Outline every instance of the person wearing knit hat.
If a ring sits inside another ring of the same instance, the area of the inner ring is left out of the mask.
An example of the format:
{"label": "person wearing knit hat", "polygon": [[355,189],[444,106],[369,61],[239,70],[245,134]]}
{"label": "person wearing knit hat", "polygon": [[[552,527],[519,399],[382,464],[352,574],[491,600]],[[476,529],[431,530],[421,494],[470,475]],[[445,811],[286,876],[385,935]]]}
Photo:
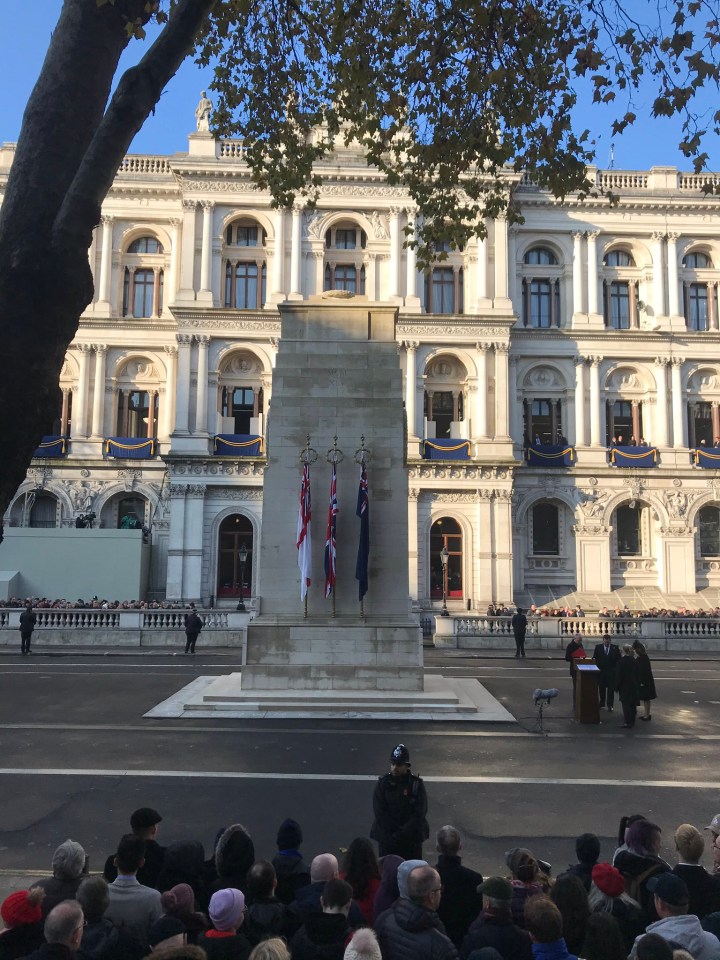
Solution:
{"label": "person wearing knit hat", "polygon": [[154,923],[150,931],[150,936],[149,941],[153,953],[162,950],[177,946],[184,946],[186,942],[186,929],[183,923],[179,919],[168,916],[163,916]]}
{"label": "person wearing knit hat", "polygon": [[380,949],[376,936],[373,930],[369,928],[362,928],[355,932],[352,938],[345,949],[343,960],[382,960]]}
{"label": "person wearing knit hat", "polygon": [[592,870],[592,880],[588,898],[588,904],[592,912],[610,913],[617,920],[628,954],[636,938],[645,927],[640,905],[625,892],[625,881],[621,873],[608,862],[595,864]]}
{"label": "person wearing knit hat", "polygon": [[180,883],[161,894],[161,904],[165,915],[176,918],[184,924],[187,932],[187,943],[195,944],[200,934],[209,927],[208,917],[204,913],[195,910],[195,897],[193,889],[189,884]]}
{"label": "person wearing knit hat", "polygon": [[44,942],[41,903],[45,894],[41,888],[35,886],[28,891],[18,891],[11,894],[5,899],[0,907],[0,915],[6,928],[0,934],[0,956],[13,957],[23,957],[38,949]]}
{"label": "person wearing knit hat", "polygon": [[428,861],[417,859],[412,860],[406,860],[399,865],[397,872],[397,882],[400,899],[408,899],[408,890],[407,885],[410,872],[417,867],[425,867],[429,866]]}
{"label": "person wearing knit hat", "polygon": [[209,913],[214,928],[201,934],[197,943],[206,953],[209,960],[229,960],[233,958],[246,959],[250,952],[250,942],[240,929],[245,919],[245,898],[243,892],[235,888],[225,888],[215,892],[210,900]]}
{"label": "person wearing knit hat", "polygon": [[271,861],[277,877],[277,886],[274,894],[280,902],[288,905],[296,899],[297,891],[311,883],[310,868],[304,860],[299,848],[303,840],[302,830],[298,822],[291,818],[287,818],[281,824],[278,830],[276,841],[278,852]]}
{"label": "person wearing knit hat", "polygon": [[46,893],[42,903],[43,920],[53,907],[64,900],[75,898],[80,883],[86,873],[86,852],[79,842],[68,839],[55,850],[52,859],[53,876],[36,881],[33,886],[41,887]]}
{"label": "person wearing knit hat", "polygon": [[479,915],[471,924],[462,944],[462,956],[467,957],[475,951],[494,948],[504,960],[532,960],[532,947],[529,934],[513,921],[511,904],[513,895],[513,887],[508,879],[498,876],[488,878],[477,886],[477,892],[482,898],[482,909]]}

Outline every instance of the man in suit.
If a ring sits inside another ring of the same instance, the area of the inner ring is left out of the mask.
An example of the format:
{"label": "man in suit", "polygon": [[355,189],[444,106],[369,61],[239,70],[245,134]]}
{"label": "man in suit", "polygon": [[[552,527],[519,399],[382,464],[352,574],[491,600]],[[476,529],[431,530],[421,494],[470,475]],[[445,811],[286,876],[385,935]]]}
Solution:
{"label": "man in suit", "polygon": [[436,846],[439,856],[436,868],[440,876],[443,888],[443,895],[437,912],[445,927],[447,934],[459,949],[471,924],[482,908],[482,897],[476,890],[483,881],[481,874],[461,864],[460,850],[462,846],[460,834],[457,829],[449,824],[441,828],[436,837]]}
{"label": "man in suit", "polygon": [[617,664],[621,658],[621,654],[617,645],[612,643],[610,636],[606,635],[603,641],[594,647],[593,660],[598,667],[600,672],[598,678],[599,704],[601,708],[606,706],[609,713],[613,711],[615,687],[615,677]]}

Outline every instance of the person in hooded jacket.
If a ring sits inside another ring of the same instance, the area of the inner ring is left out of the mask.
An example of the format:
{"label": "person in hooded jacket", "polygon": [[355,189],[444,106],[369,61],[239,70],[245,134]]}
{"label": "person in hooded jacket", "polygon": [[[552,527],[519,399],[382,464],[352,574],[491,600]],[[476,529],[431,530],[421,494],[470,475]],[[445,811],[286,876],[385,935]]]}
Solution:
{"label": "person in hooded jacket", "polygon": [[192,888],[196,902],[206,909],[209,898],[207,891],[208,878],[205,863],[205,852],[201,842],[194,840],[186,840],[172,843],[166,848],[162,866],[157,881],[156,887],[162,894],[180,884],[187,884]]}
{"label": "person in hooded jacket", "polygon": [[290,943],[290,950],[293,960],[342,960],[346,946],[351,936],[351,929],[348,922],[348,915],[352,898],[352,887],[345,881],[337,879],[328,881],[325,885],[322,896],[322,913],[309,914],[305,922],[294,935]]}
{"label": "person in hooded jacket", "polygon": [[669,872],[671,868],[660,856],[662,832],[659,826],[646,819],[637,820],[628,828],[626,838],[627,850],[617,853],[614,864],[625,879],[626,892],[640,904],[646,925],[659,919],[654,907],[654,897],[649,891],[647,885],[650,878],[659,873]]}
{"label": "person in hooded jacket", "polygon": [[83,879],[77,891],[77,899],[82,908],[86,924],[78,953],[79,960],[140,960],[146,953],[142,943],[120,929],[104,916],[110,901],[107,882],[100,875]]}
{"label": "person in hooded jacket", "polygon": [[[671,871],[651,877],[648,881],[647,886],[655,901],[655,909],[660,919],[647,927],[646,933],[656,933],[672,944],[673,949],[684,949],[696,960],[720,960],[720,939],[703,929],[697,916],[687,913],[689,898],[688,888],[683,880]],[[634,960],[637,956],[637,940],[628,960]]]}
{"label": "person in hooded jacket", "polygon": [[255,861],[255,853],[253,841],[245,827],[240,824],[233,824],[221,833],[215,848],[215,866],[217,877],[208,887],[211,894],[227,888],[233,888],[244,891],[246,885],[247,872]]}
{"label": "person in hooded jacket", "polygon": [[447,935],[437,912],[442,894],[442,884],[438,873],[433,867],[423,866],[412,869],[407,880],[408,899],[401,898],[376,921],[376,932],[384,960],[456,960],[459,956],[457,949]]}
{"label": "person in hooded jacket", "polygon": [[283,821],[278,830],[276,841],[278,852],[273,858],[272,862],[277,878],[276,896],[278,900],[287,905],[291,904],[296,898],[297,891],[310,883],[310,868],[305,862],[299,848],[303,840],[302,830],[298,822],[288,817]]}

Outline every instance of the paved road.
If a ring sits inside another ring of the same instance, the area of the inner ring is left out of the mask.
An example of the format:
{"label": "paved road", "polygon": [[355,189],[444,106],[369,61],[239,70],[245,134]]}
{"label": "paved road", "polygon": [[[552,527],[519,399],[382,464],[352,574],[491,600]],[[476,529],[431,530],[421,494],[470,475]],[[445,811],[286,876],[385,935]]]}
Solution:
{"label": "paved road", "polygon": [[[671,859],[672,830],[683,820],[702,826],[720,809],[720,780],[716,760],[720,738],[720,660],[656,659],[654,669],[660,696],[651,723],[621,731],[622,713],[604,714],[601,727],[579,726],[570,717],[570,681],[563,661],[539,654],[520,662],[509,658],[426,652],[426,670],[478,678],[517,718],[514,724],[399,723],[334,721],[148,720],[142,714],[197,676],[223,674],[239,668],[237,654],[197,655],[194,661],[165,654],[96,657],[73,654],[23,658],[6,654],[0,658],[0,893],[16,885],[21,877],[48,869],[54,847],[68,836],[83,842],[97,870],[126,827],[130,811],[141,805],[155,806],[164,816],[161,841],[196,836],[210,849],[217,829],[232,822],[244,822],[254,837],[258,856],[272,855],[277,825],[289,815],[303,824],[307,859],[326,849],[336,850],[369,831],[372,789],[392,746],[402,740],[410,747],[415,771],[427,779],[432,832],[450,821],[465,834],[465,858],[487,874],[501,870],[504,851],[514,845],[527,845],[561,869],[573,859],[574,836],[589,829],[601,835],[603,856],[611,856],[619,815],[639,811],[655,819],[665,830],[665,854]],[[562,692],[545,714],[545,736],[538,735],[531,691],[557,685]]]}

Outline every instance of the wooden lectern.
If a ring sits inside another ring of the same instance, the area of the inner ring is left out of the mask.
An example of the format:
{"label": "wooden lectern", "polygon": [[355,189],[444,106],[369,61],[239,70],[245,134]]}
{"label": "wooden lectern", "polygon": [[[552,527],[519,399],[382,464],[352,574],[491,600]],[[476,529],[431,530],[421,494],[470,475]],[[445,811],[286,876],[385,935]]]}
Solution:
{"label": "wooden lectern", "polygon": [[590,658],[576,661],[577,680],[575,694],[575,718],[579,723],[600,724],[599,706],[598,680],[600,671]]}

